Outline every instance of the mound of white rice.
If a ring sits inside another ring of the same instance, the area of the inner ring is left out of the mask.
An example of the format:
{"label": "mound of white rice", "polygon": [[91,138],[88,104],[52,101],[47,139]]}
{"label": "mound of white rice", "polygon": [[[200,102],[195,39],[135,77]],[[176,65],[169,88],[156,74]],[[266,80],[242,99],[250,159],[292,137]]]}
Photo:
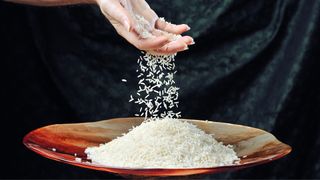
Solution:
{"label": "mound of white rice", "polygon": [[211,167],[229,165],[236,163],[239,159],[230,145],[226,146],[218,142],[210,135],[206,133],[192,124],[182,120],[165,118],[160,120],[145,121],[141,125],[134,128],[126,134],[98,147],[90,147],[85,150],[85,152],[90,160],[91,159],[93,163],[110,166],[133,168],[188,168]]}

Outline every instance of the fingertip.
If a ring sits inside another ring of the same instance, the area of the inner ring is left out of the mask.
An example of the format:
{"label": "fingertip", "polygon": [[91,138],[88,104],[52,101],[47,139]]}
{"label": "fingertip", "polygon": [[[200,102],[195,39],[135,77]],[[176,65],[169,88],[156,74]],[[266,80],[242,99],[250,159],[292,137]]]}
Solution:
{"label": "fingertip", "polygon": [[188,41],[187,43],[186,41],[187,45],[194,45],[195,44],[194,39],[190,37]]}
{"label": "fingertip", "polygon": [[192,37],[190,36],[184,36],[180,38],[182,39],[178,41],[182,41],[188,45],[193,45],[194,43],[194,41]]}
{"label": "fingertip", "polygon": [[185,38],[189,40],[190,40],[194,39],[190,36],[186,35],[182,37]]}
{"label": "fingertip", "polygon": [[186,24],[181,24],[181,26],[186,30],[184,31],[189,31],[191,29],[190,26],[189,26]]}
{"label": "fingertip", "polygon": [[180,34],[181,34],[190,30],[191,29],[188,25],[184,24],[180,24],[182,25],[176,25],[176,30],[177,28],[176,32]]}
{"label": "fingertip", "polygon": [[175,34],[181,34],[191,29],[190,28],[187,24],[180,24],[178,25],[174,24],[158,19],[155,24],[155,28],[160,29],[160,30]]}

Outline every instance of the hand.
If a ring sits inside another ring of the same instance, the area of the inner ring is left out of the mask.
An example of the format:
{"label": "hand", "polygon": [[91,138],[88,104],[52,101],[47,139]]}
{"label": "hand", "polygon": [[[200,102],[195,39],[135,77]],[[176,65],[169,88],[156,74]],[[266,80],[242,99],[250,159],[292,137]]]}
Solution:
{"label": "hand", "polygon": [[[150,51],[155,52],[161,54],[172,54],[181,51],[186,50],[188,46],[194,43],[192,38],[189,36],[183,36],[176,40],[172,41],[168,33],[176,34],[181,34],[189,30],[189,26],[183,24],[179,25],[175,25],[164,21],[160,19],[157,15],[144,0],[96,0],[102,12],[111,23],[118,33],[137,48],[141,50]],[[152,33],[153,37],[144,39],[140,37],[135,16],[136,15],[142,16],[147,21],[149,25],[147,28],[150,33]],[[167,33],[159,33],[163,31]]]}

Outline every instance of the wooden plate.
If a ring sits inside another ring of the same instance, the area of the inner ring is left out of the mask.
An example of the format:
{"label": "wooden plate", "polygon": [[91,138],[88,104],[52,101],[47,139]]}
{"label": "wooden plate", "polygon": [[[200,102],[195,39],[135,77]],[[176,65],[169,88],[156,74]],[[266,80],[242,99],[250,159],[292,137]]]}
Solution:
{"label": "wooden plate", "polygon": [[141,169],[114,167],[110,167],[92,164],[86,158],[85,149],[90,146],[96,146],[102,143],[108,142],[126,132],[133,126],[139,125],[144,120],[141,118],[118,118],[102,121],[85,123],[65,124],[59,124],[42,127],[31,132],[24,137],[23,142],[29,149],[47,158],[55,160],[60,162],[91,169],[116,173],[124,175],[145,176],[181,176],[199,174],[217,173],[231,170],[235,170],[265,163],[278,159],[290,153],[291,147],[279,141],[271,134],[265,131],[259,129],[246,126],[217,122],[197,120],[187,120],[202,129],[206,132],[214,135],[217,140],[227,144],[234,145],[237,155],[241,158],[240,163],[236,165],[207,168],[181,168],[169,169],[165,168],[157,169],[145,168]]}

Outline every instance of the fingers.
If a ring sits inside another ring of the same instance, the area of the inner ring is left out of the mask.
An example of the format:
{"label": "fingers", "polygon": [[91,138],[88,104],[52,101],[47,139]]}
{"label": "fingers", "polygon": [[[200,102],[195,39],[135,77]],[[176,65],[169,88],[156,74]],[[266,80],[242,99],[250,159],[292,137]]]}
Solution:
{"label": "fingers", "polygon": [[149,39],[138,39],[138,41],[136,41],[136,47],[143,50],[147,50],[158,49],[162,47],[168,43],[169,43],[169,39],[167,37],[161,36],[160,37],[156,37]]}
{"label": "fingers", "polygon": [[107,19],[112,19],[117,21],[124,26],[127,31],[130,31],[131,25],[130,21],[131,22],[132,22],[131,18],[129,14],[120,3],[119,1],[107,0],[100,0],[99,3],[100,8],[102,12],[105,16],[110,17]]}
{"label": "fingers", "polygon": [[130,32],[126,31],[124,27],[120,25],[114,25],[118,33],[137,48],[141,50],[146,50],[146,51],[154,49],[158,49],[170,42],[168,37],[162,36],[155,37],[157,36],[155,36],[151,38],[145,39],[141,39],[139,36],[139,35],[132,31]]}
{"label": "fingers", "polygon": [[[170,34],[181,34],[186,31],[190,29],[188,25],[176,25],[160,20],[156,14],[149,6],[144,0],[138,0],[133,2],[142,1],[138,7],[135,3],[129,3],[125,1],[113,0],[97,0],[101,10],[103,14],[107,17],[118,33],[137,48],[141,50],[157,52],[163,54],[171,54],[188,49],[188,45],[193,44],[193,39],[189,36],[184,36],[176,40],[173,39]],[[140,35],[134,31],[131,31],[131,29],[135,28],[135,19],[132,15],[132,9],[139,10],[139,11],[143,17],[146,17],[148,22],[158,20],[150,27],[155,27],[156,29],[150,31],[153,35],[153,37],[145,39],[140,38]]]}
{"label": "fingers", "polygon": [[142,16],[149,22],[151,26],[157,29],[167,32],[175,34],[181,34],[189,30],[190,30],[190,27],[189,26],[185,24],[179,25],[175,25],[167,22],[162,19],[159,19],[159,18],[156,13],[152,10],[145,0],[135,0],[133,4],[132,2],[132,7],[138,14]]}
{"label": "fingers", "polygon": [[175,41],[173,41],[167,44],[159,49],[153,51],[157,54],[173,54],[178,52],[183,51],[188,49],[188,45],[190,45],[194,44],[193,39],[189,36],[184,36]]}
{"label": "fingers", "polygon": [[155,24],[155,28],[160,29],[160,30],[175,34],[181,34],[191,29],[190,28],[189,26],[185,24],[179,25],[175,25],[167,22],[161,19],[158,19]]}
{"label": "fingers", "polygon": [[151,27],[154,27],[155,25],[156,20],[159,19],[158,15],[153,11],[145,0],[135,0],[133,4],[132,2],[132,6],[136,13],[142,16],[150,23]]}

